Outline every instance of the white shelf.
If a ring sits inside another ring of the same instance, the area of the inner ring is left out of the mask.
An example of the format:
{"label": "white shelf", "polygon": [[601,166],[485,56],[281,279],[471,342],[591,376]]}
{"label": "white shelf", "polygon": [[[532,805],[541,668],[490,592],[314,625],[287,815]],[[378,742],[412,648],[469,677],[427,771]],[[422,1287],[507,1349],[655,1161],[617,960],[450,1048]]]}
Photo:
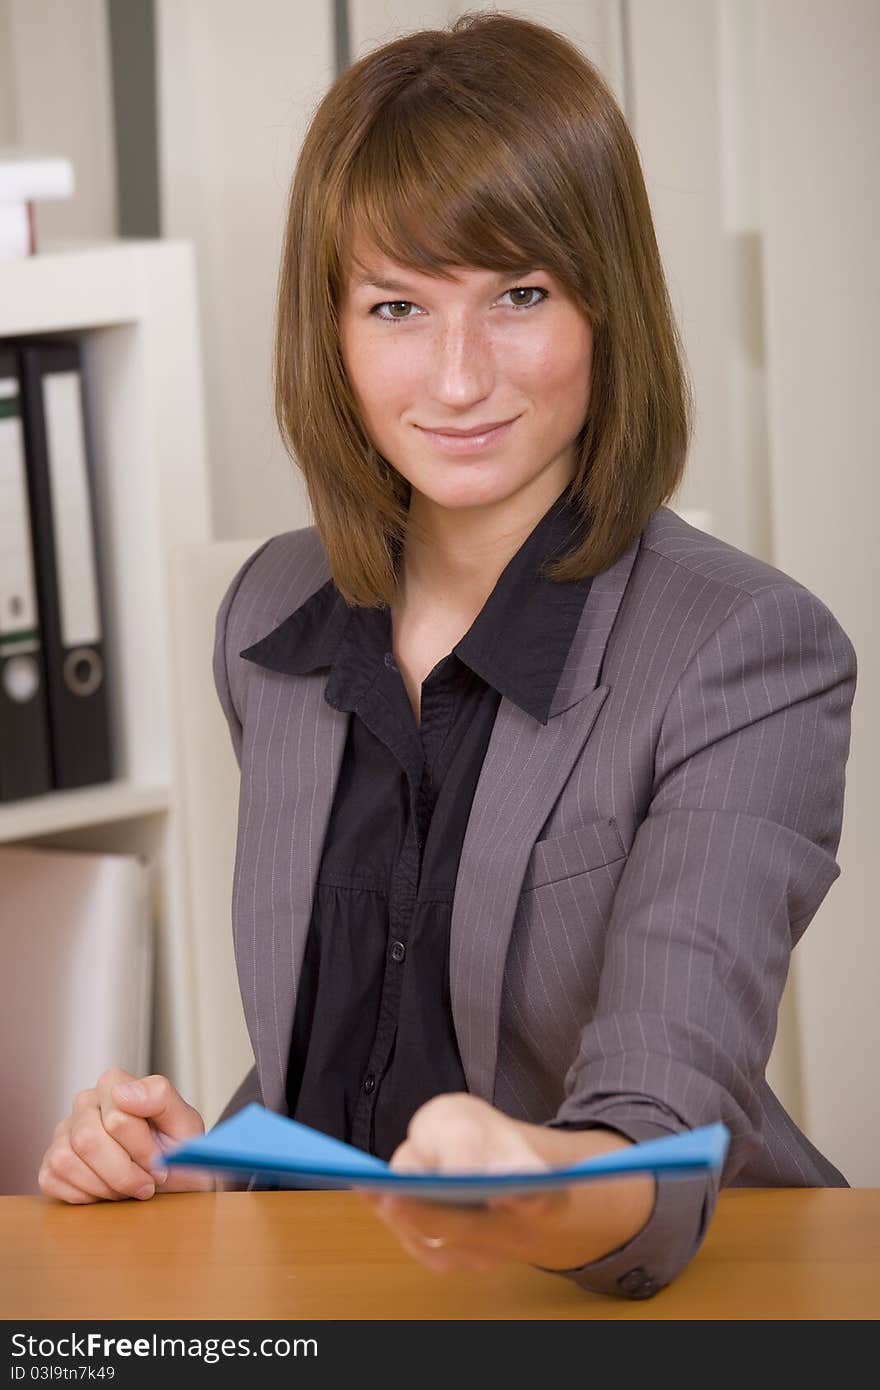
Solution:
{"label": "white shelf", "polygon": [[15,802],[0,805],[0,843],[10,843],[70,830],[138,818],[167,811],[172,800],[169,786],[141,786],[121,780],[68,791],[56,791]]}
{"label": "white shelf", "polygon": [[150,306],[144,301],[150,287],[141,269],[142,258],[181,244],[169,240],[158,242],[133,239],[108,242],[80,241],[49,243],[36,256],[0,262],[0,337],[104,327],[136,322],[147,314]]}
{"label": "white shelf", "polygon": [[204,544],[212,538],[194,250],[187,240],[131,239],[102,242],[82,240],[46,243],[37,256],[0,263],[0,339],[73,332],[80,337],[94,468],[96,526],[105,612],[104,637],[115,773],[113,782],[0,804],[0,844],[57,841],[59,847],[141,854],[155,868],[156,955],[152,1070],[169,1075],[182,1093],[199,1100],[197,1044],[191,1023],[193,983],[190,960],[186,828],[179,814],[181,772],[171,655],[170,557],[179,545]]}

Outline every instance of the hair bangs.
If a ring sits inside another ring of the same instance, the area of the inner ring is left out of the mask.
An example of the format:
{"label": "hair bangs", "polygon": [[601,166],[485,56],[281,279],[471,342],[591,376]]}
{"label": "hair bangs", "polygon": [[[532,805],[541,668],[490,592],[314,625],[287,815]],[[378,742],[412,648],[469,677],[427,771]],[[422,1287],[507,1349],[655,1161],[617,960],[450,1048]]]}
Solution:
{"label": "hair bangs", "polygon": [[585,285],[548,211],[555,201],[540,174],[534,148],[534,130],[517,146],[514,132],[504,136],[461,106],[428,101],[420,105],[409,102],[404,120],[398,107],[382,108],[350,164],[335,220],[335,252],[341,292],[347,269],[354,265],[353,249],[359,242],[406,269],[452,279],[456,267],[496,270],[517,275],[540,265],[553,273],[569,290],[583,298]]}

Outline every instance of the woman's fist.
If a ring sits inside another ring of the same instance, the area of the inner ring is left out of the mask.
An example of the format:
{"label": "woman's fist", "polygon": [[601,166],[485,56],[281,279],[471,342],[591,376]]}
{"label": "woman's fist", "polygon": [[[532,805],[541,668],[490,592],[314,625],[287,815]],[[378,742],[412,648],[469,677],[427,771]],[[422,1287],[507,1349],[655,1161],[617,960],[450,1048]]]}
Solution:
{"label": "woman's fist", "polygon": [[159,1168],[157,1160],[168,1146],[205,1132],[203,1118],[182,1097],[166,1077],[154,1074],[140,1079],[115,1066],[101,1075],[94,1089],[82,1090],[74,1099],[70,1114],[58,1123],[41,1165],[38,1180],[43,1195],[76,1204],[131,1198],[148,1199],[158,1187],[167,1192],[215,1190],[214,1176],[204,1170]]}

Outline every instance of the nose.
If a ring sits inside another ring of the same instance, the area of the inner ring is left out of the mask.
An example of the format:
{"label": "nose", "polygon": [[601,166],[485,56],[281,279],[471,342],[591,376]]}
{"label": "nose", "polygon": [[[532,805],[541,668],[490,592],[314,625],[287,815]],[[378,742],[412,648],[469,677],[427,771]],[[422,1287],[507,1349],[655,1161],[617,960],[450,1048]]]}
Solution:
{"label": "nose", "polygon": [[438,331],[431,346],[430,392],[434,399],[457,409],[464,409],[490,396],[494,388],[496,377],[496,365],[489,335],[477,319],[469,316],[462,316],[454,322],[447,321]]}

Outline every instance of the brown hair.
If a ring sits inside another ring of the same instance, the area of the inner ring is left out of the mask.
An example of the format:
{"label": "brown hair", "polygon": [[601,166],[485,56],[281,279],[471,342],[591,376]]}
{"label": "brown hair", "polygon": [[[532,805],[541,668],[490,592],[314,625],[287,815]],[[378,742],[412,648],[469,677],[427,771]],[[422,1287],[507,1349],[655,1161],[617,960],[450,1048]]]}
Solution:
{"label": "brown hair", "polygon": [[349,604],[373,607],[390,605],[396,591],[400,543],[406,531],[410,484],[375,450],[363,427],[339,349],[339,317],[353,237],[360,232],[387,257],[409,268],[450,279],[450,266],[517,272],[543,264],[589,316],[593,334],[591,401],[577,444],[578,465],[570,493],[586,525],[576,546],[546,568],[547,576],[560,582],[596,574],[610,566],[636,539],[653,511],[673,496],[683,476],[692,422],[693,404],[637,151],[624,117],[599,71],[570,41],[548,27],[498,11],[464,14],[444,30],[419,30],[373,50],[342,73],[317,106],[302,147],[291,187],[278,282],[275,352],[275,411],[282,439],[305,478],[315,519],[337,586]]}

